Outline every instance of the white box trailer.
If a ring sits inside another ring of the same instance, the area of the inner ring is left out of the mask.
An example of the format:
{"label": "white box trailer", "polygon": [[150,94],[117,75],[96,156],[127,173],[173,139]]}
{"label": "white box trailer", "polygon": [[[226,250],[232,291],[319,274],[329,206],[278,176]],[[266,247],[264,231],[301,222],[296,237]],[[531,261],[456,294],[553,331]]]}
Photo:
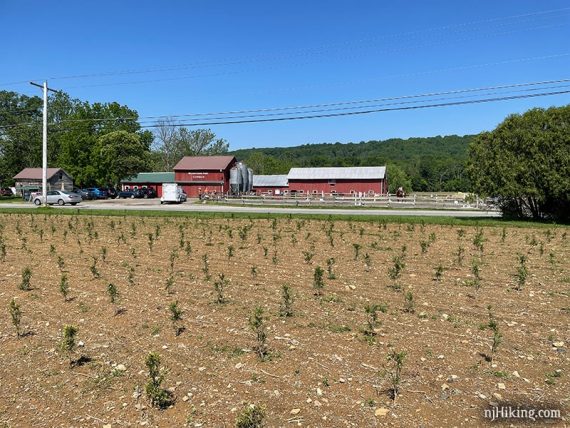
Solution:
{"label": "white box trailer", "polygon": [[162,183],[162,191],[161,204],[166,203],[181,203],[187,201],[187,195],[179,185],[175,183]]}

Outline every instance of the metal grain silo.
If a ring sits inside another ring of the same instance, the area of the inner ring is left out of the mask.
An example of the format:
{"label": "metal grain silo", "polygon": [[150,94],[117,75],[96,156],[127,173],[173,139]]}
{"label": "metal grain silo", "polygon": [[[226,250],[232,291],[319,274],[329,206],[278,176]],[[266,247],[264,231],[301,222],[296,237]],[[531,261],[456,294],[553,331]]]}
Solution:
{"label": "metal grain silo", "polygon": [[247,192],[251,192],[252,191],[253,183],[253,171],[251,168],[247,168],[248,172],[248,187]]}
{"label": "metal grain silo", "polygon": [[232,194],[238,194],[240,191],[242,179],[241,181],[241,174],[239,169],[236,165],[230,169],[230,189]]}
{"label": "metal grain silo", "polygon": [[238,167],[240,170],[242,181],[241,185],[242,183],[241,189],[240,187],[241,192],[247,192],[247,190],[249,185],[248,180],[248,172],[247,168],[245,164],[241,162],[238,163]]}

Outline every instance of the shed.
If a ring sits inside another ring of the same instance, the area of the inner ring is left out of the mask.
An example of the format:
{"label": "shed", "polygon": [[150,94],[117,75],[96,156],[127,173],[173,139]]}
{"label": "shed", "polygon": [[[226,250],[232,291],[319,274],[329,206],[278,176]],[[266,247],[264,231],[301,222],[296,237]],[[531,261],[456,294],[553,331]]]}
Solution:
{"label": "shed", "polygon": [[288,194],[288,175],[253,175],[253,183],[252,190],[257,194],[275,194],[273,195]]}
{"label": "shed", "polygon": [[[20,193],[27,190],[41,190],[42,184],[42,168],[25,168],[14,177],[16,191]],[[74,186],[72,177],[67,172],[60,168],[47,168],[47,191],[54,190],[72,191]]]}

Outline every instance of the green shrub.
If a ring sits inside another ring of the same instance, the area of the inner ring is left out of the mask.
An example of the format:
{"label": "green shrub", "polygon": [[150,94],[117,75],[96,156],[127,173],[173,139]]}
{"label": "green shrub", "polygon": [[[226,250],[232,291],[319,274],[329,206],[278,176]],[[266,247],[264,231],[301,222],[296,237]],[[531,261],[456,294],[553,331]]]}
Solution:
{"label": "green shrub", "polygon": [[388,372],[389,381],[391,386],[390,391],[391,398],[394,400],[396,399],[400,391],[401,378],[401,374],[406,354],[405,352],[398,352],[394,350],[388,355],[388,360],[392,365]]}
{"label": "green shrub", "polygon": [[11,317],[12,322],[16,330],[17,336],[17,338],[20,338],[21,334],[20,326],[21,324],[21,316],[22,316],[20,307],[16,302],[14,298],[13,297],[9,305],[9,310]]}
{"label": "green shrub", "polygon": [[236,422],[235,424],[236,428],[262,428],[265,424],[264,425],[265,411],[261,406],[257,406],[252,404],[247,406],[243,408],[236,418]]}
{"label": "green shrub", "polygon": [[324,272],[322,268],[318,266],[315,269],[313,279],[313,288],[315,289],[315,293],[318,297],[322,295],[322,290],[324,287],[324,283],[323,276]]}
{"label": "green shrub", "polygon": [[71,325],[65,325],[63,329],[63,336],[62,340],[60,344],[60,349],[67,354],[69,361],[70,366],[74,365],[72,357],[74,352],[76,348],[76,337],[78,330],[75,326]]}
{"label": "green shrub", "polygon": [[152,406],[162,409],[166,408],[172,404],[172,398],[170,393],[161,386],[164,379],[164,373],[160,366],[161,362],[160,356],[154,352],[150,352],[147,356],[145,363],[148,370],[148,377],[149,379],[145,387],[146,394]]}
{"label": "green shrub", "polygon": [[69,286],[67,276],[64,272],[61,276],[59,287],[59,290],[63,297],[64,297],[64,301],[68,302]]}
{"label": "green shrub", "polygon": [[21,281],[19,287],[22,290],[27,291],[31,290],[31,285],[30,283],[32,275],[32,272],[30,267],[25,267],[22,272]]}
{"label": "green shrub", "polygon": [[281,294],[282,298],[281,303],[279,315],[283,317],[289,317],[293,316],[292,304],[294,299],[291,287],[287,284],[282,284]]}
{"label": "green shrub", "polygon": [[251,329],[254,333],[256,337],[256,345],[254,346],[254,350],[259,359],[263,361],[269,357],[269,353],[267,345],[267,335],[264,323],[263,314],[263,309],[259,306],[255,308],[255,309],[249,319],[249,325]]}

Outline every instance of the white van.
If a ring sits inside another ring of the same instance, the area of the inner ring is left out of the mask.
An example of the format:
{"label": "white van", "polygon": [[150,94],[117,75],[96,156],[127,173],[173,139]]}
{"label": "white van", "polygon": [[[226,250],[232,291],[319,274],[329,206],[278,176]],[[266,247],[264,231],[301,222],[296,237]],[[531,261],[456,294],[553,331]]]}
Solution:
{"label": "white van", "polygon": [[187,195],[178,184],[174,183],[162,183],[162,191],[161,204],[166,203],[181,203],[187,201]]}

